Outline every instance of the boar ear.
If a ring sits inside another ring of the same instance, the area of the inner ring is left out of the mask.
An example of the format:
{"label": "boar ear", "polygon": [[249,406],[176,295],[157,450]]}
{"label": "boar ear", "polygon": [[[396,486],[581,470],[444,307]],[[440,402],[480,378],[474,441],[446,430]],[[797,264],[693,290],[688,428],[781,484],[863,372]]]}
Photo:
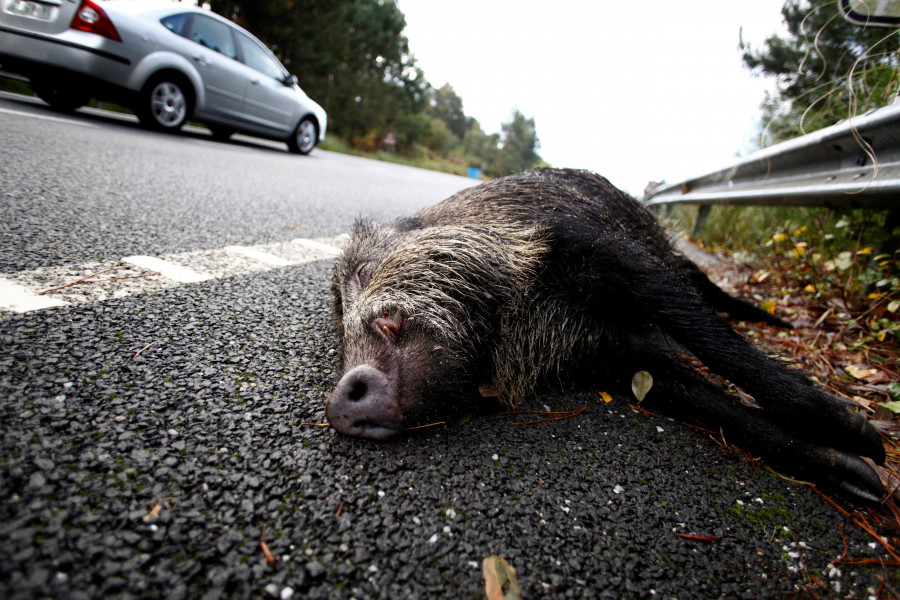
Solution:
{"label": "boar ear", "polygon": [[380,226],[374,221],[370,219],[357,218],[353,223],[350,229],[350,234],[351,240],[354,238],[365,238],[372,235]]}

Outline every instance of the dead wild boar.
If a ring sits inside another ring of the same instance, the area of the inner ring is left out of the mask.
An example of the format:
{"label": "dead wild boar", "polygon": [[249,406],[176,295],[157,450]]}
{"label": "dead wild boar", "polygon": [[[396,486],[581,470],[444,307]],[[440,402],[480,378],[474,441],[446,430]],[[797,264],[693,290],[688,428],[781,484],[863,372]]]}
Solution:
{"label": "dead wild boar", "polygon": [[[635,372],[648,371],[655,381],[644,401],[671,412],[690,415],[723,432],[727,440],[764,457],[770,465],[835,489],[859,501],[879,502],[884,492],[878,477],[861,455],[883,464],[885,453],[880,437],[861,414],[812,383],[803,373],[762,352],[736,333],[718,313],[740,319],[789,326],[778,318],[722,291],[697,267],[671,247],[664,232],[647,209],[597,175],[577,170],[539,169],[492,181],[463,191],[408,218],[388,224],[360,221],[354,225],[349,242],[335,264],[333,285],[335,320],[344,339],[337,384],[326,405],[327,419],[336,430],[347,435],[380,439],[479,402],[486,389],[512,408],[546,382],[594,383],[606,389],[628,390]],[[685,351],[753,397],[761,408],[748,406],[716,386],[678,355]]]}

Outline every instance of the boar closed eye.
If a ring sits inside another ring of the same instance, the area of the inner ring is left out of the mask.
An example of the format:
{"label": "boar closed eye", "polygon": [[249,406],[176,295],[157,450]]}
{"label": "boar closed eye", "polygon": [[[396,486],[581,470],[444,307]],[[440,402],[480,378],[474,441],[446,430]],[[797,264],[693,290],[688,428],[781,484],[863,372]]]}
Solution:
{"label": "boar closed eye", "polygon": [[365,288],[369,283],[374,272],[376,264],[372,261],[362,262],[357,268],[351,281],[353,285],[359,289]]}

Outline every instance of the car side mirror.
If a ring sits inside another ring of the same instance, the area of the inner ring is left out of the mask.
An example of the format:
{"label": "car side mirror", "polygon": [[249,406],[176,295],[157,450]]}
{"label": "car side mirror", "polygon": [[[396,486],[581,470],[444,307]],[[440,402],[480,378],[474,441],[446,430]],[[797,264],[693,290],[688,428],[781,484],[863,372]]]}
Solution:
{"label": "car side mirror", "polygon": [[286,75],[283,81],[284,85],[289,86],[299,85],[299,81],[296,75]]}

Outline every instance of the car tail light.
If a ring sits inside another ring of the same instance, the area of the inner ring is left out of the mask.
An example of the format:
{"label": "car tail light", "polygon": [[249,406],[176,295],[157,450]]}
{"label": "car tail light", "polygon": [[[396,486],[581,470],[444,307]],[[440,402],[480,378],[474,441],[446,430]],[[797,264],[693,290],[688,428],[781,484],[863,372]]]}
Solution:
{"label": "car tail light", "polygon": [[70,26],[73,29],[84,31],[102,36],[118,42],[122,41],[115,27],[112,22],[100,6],[90,0],[83,0],[77,10]]}

